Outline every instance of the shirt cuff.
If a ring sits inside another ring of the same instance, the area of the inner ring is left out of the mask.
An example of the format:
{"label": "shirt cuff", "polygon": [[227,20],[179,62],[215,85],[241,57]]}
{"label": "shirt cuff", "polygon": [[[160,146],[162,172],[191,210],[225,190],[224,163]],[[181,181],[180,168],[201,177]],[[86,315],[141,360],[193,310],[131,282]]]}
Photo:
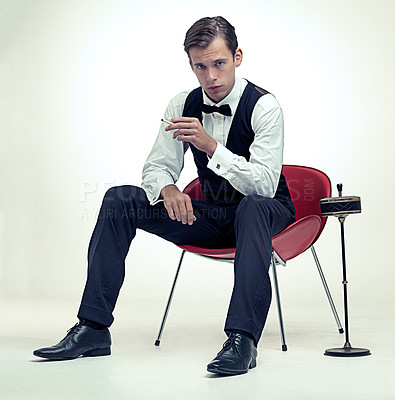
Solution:
{"label": "shirt cuff", "polygon": [[220,176],[224,175],[229,169],[234,157],[234,155],[231,151],[221,144],[217,142],[217,147],[211,158],[208,163],[207,167]]}
{"label": "shirt cuff", "polygon": [[164,200],[160,197],[161,195],[161,190],[166,186],[170,184],[174,184],[174,182],[170,179],[169,179],[162,177],[158,177],[158,178],[152,181],[142,183],[142,187],[146,194],[151,206],[163,201]]}

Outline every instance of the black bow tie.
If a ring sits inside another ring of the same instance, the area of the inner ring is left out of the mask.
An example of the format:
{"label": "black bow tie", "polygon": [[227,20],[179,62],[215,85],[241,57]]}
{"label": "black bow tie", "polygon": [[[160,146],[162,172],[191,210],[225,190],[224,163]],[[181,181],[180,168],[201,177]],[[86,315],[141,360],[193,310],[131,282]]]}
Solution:
{"label": "black bow tie", "polygon": [[210,113],[217,112],[223,115],[228,116],[232,116],[232,114],[230,106],[228,104],[222,105],[219,107],[215,106],[211,106],[204,104],[202,106],[202,111],[205,113]]}

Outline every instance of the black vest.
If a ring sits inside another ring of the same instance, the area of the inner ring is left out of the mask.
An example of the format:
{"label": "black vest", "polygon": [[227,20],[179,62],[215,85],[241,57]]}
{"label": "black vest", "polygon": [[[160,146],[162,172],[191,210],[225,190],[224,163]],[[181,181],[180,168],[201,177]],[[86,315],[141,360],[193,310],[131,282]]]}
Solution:
{"label": "black vest", "polygon": [[[258,87],[248,82],[240,100],[231,125],[227,141],[225,146],[233,153],[245,157],[248,162],[250,156],[249,149],[254,139],[255,134],[252,129],[251,122],[252,113],[256,103],[260,97],[269,93],[265,90]],[[232,204],[240,202],[245,196],[234,188],[228,181],[215,173],[207,167],[208,162],[208,158],[206,153],[199,150],[190,143],[203,193],[203,199],[208,202],[223,204]],[[202,89],[199,87],[188,94],[183,111],[183,117],[193,117],[198,118],[202,123],[202,110],[203,98]],[[293,215],[295,214],[295,209],[291,199],[284,175],[281,173],[280,179],[276,193],[274,197],[290,210]]]}

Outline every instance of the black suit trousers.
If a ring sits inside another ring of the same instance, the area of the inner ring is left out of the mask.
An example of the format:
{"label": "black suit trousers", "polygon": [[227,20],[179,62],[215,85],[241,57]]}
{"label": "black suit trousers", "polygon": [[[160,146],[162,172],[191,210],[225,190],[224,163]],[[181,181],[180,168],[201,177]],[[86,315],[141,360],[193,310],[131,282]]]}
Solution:
{"label": "black suit trousers", "polygon": [[105,195],[91,239],[88,251],[88,275],[78,314],[79,319],[88,319],[107,326],[113,323],[113,312],[125,274],[125,259],[137,229],[141,229],[159,236],[176,244],[185,244],[207,248],[223,248],[236,247],[236,254],[234,264],[234,285],[225,325],[225,331],[240,330],[247,332],[255,338],[256,343],[259,341],[267,316],[271,300],[271,285],[268,272],[271,258],[271,238],[293,222],[293,215],[277,200],[256,195],[247,196],[239,203],[209,203],[202,201],[192,200],[195,215],[197,219],[192,225],[184,224],[170,218],[162,201],[151,207],[143,189],[133,186],[119,186],[109,189]]}

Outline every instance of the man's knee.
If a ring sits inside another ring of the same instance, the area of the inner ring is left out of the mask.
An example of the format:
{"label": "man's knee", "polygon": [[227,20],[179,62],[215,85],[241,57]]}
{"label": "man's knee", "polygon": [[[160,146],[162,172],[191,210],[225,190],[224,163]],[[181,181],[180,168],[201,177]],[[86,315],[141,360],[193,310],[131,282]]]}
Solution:
{"label": "man's knee", "polygon": [[104,196],[102,205],[99,217],[104,218],[121,218],[134,219],[139,216],[137,212],[145,210],[147,204],[149,203],[144,191],[139,187],[128,185],[122,186],[115,186],[108,189]]}
{"label": "man's knee", "polygon": [[237,212],[243,211],[246,212],[253,212],[257,210],[265,211],[265,210],[269,209],[273,201],[273,199],[268,197],[262,196],[256,194],[252,194],[245,197],[240,203],[238,207]]}
{"label": "man's knee", "polygon": [[130,185],[125,185],[121,186],[115,186],[108,189],[104,196],[103,202],[107,202],[116,203],[129,202],[135,200],[141,201],[146,199],[144,190],[138,187]]}

